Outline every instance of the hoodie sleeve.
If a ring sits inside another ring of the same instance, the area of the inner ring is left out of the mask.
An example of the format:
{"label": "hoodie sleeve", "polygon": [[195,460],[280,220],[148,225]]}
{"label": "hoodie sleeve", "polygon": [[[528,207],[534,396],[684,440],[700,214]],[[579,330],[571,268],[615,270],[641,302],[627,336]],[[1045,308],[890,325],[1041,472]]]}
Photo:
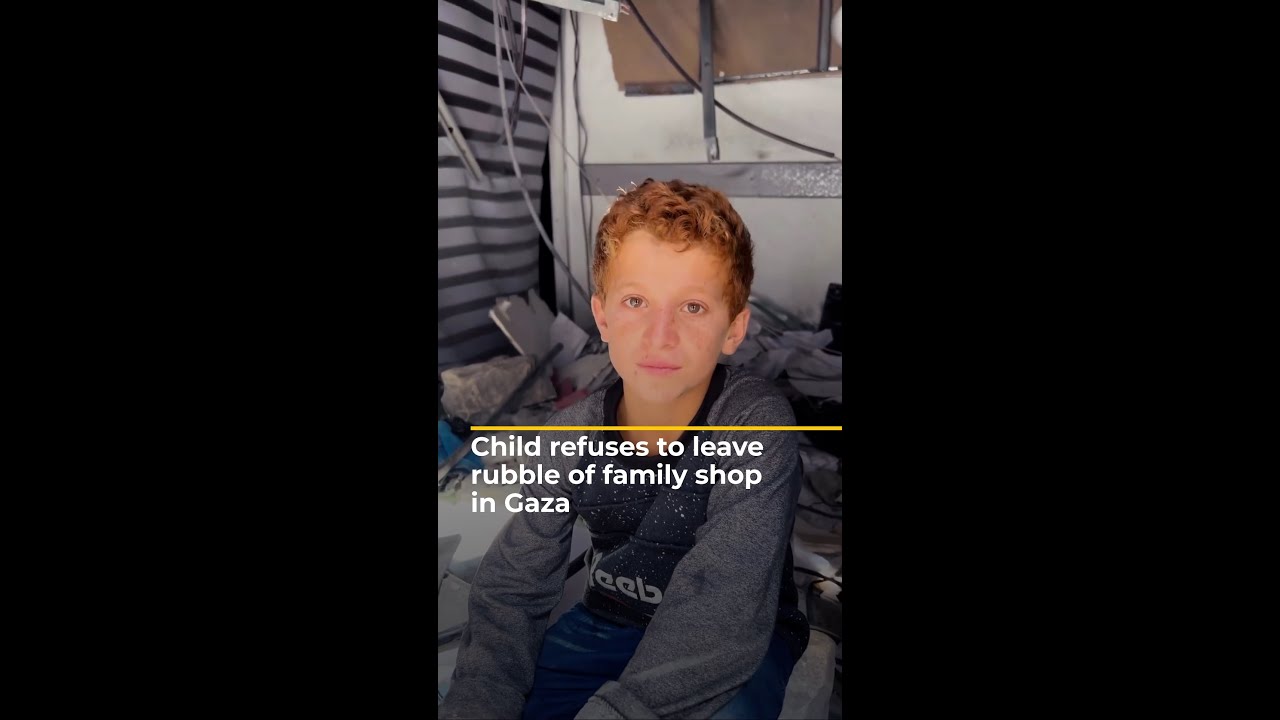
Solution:
{"label": "hoodie sleeve", "polygon": [[[449,692],[438,710],[438,717],[453,719],[473,718],[489,720],[520,718],[532,682],[539,650],[550,614],[562,597],[575,512],[564,513],[550,512],[516,512],[493,543],[479,565],[470,592],[468,625],[462,635],[457,664]],[[525,485],[520,491],[526,497],[572,498],[572,487],[565,478],[573,460],[544,459],[544,468],[556,467],[562,476],[556,485]],[[541,434],[544,453],[549,439],[569,439],[566,432],[545,432]],[[547,424],[569,424],[552,418]]]}
{"label": "hoodie sleeve", "polygon": [[[697,531],[695,544],[676,567],[663,600],[654,615],[635,654],[618,681],[606,683],[576,716],[579,720],[627,718],[707,718],[725,704],[754,673],[765,656],[777,621],[779,590],[801,481],[798,446],[794,431],[716,433],[712,439],[760,440],[764,456],[717,459],[717,467],[761,469],[763,481],[749,489],[742,485],[715,485],[709,495],[707,520]],[[769,394],[730,425],[794,425],[793,412],[781,396]]]}

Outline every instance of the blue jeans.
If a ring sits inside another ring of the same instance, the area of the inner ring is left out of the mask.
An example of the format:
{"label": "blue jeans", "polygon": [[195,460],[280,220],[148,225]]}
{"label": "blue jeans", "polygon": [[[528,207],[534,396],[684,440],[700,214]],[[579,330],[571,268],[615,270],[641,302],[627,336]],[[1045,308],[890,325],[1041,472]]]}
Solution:
{"label": "blue jeans", "polygon": [[[546,631],[531,690],[524,709],[523,720],[571,720],[590,698],[605,682],[617,680],[631,659],[644,633],[644,629],[623,626],[596,616],[579,603],[563,615]],[[796,660],[776,633],[759,668],[728,704],[713,715],[713,720],[776,719],[782,707],[786,686]]]}

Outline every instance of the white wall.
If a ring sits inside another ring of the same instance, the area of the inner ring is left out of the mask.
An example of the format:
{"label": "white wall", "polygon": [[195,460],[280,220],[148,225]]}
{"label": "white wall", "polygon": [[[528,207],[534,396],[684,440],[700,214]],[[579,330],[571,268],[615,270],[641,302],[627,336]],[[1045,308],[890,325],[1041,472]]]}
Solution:
{"label": "white wall", "polygon": [[[584,164],[706,163],[701,98],[698,94],[650,97],[626,97],[616,84],[602,19],[579,14],[581,53],[579,87],[582,115],[588,131],[589,145]],[[748,226],[756,245],[756,279],[753,291],[766,296],[806,319],[817,322],[828,282],[841,282],[841,248],[842,212],[840,199],[730,198]],[[771,131],[843,157],[841,122],[842,77],[789,79],[716,86],[716,98],[743,117]],[[577,167],[565,160],[557,142],[552,140],[553,219],[558,243],[584,288],[587,262],[578,195]],[[717,130],[722,162],[821,162],[825,159],[760,135],[717,110]],[[574,33],[566,14],[562,26],[559,81],[553,124],[576,156],[577,130],[572,98]],[[593,232],[617,188],[602,188],[611,198],[595,198]],[[581,301],[575,301],[571,311],[581,325],[590,326],[589,312]],[[557,297],[567,298],[571,290],[562,280]]]}

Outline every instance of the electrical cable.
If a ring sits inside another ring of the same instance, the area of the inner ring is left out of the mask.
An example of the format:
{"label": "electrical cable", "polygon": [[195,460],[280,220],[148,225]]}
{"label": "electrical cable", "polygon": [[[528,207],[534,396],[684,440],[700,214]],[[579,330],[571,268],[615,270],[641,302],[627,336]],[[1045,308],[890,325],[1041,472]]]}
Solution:
{"label": "electrical cable", "polygon": [[607,196],[599,184],[598,180],[586,172],[582,166],[567,149],[567,145],[563,139],[553,128],[550,122],[533,100],[532,95],[521,79],[517,77],[516,81],[521,91],[530,98],[530,106],[553,138],[560,144],[565,156],[578,170],[581,176],[589,181],[602,197]]}
{"label": "electrical cable", "polygon": [[569,266],[556,249],[542,223],[538,212],[533,203],[525,184],[515,152],[514,139],[509,121],[509,116],[505,90],[505,79],[503,71],[502,51],[504,44],[501,39],[501,31],[498,24],[499,15],[498,0],[491,0],[495,49],[494,53],[503,126],[507,142],[507,147],[520,191],[541,238],[556,260],[566,272],[567,278],[571,284],[583,297],[590,306],[590,296],[574,277]]}
{"label": "electrical cable", "polygon": [[461,129],[457,124],[442,95],[438,91],[438,126],[443,130],[446,140],[450,146],[457,154],[472,177],[479,182],[487,182],[487,178],[467,143]]}
{"label": "electrical cable", "polygon": [[[528,16],[527,12],[528,0],[521,0],[520,45],[519,63],[516,69],[516,78],[522,78],[527,56],[528,30]],[[519,117],[520,95],[516,94],[515,111],[512,115],[512,128],[513,134]],[[507,7],[509,25],[510,27],[510,6]]]}
{"label": "electrical cable", "polygon": [[438,115],[438,125],[444,132],[443,138],[457,157],[463,161],[466,168],[476,180],[480,180],[473,170],[466,157],[454,138],[444,119]]}
{"label": "electrical cable", "polygon": [[[570,20],[574,35],[574,75],[572,88],[576,118],[581,138],[576,165],[581,169],[589,144],[589,135],[583,118],[580,100],[579,70],[580,66],[580,34],[577,12],[570,12]],[[588,289],[591,289],[592,278],[591,267],[593,258],[592,253],[592,244],[591,219],[594,214],[594,195],[586,193],[587,210],[583,215],[583,229],[585,252],[588,268],[587,275]],[[582,198],[579,190],[580,210],[582,209]]]}
{"label": "electrical cable", "polygon": [[[526,59],[528,26],[527,17],[527,0],[521,0],[520,45],[520,52],[518,56],[513,55],[513,51],[516,46],[516,38],[515,23],[511,13],[510,4],[515,0],[503,0],[502,8],[506,34],[508,59],[512,61],[512,66],[516,79],[522,78]],[[513,107],[511,124],[513,135],[518,125],[521,96],[517,90]]]}
{"label": "electrical cable", "polygon": [[[549,121],[539,108],[530,91],[517,74],[515,78],[519,90],[529,97],[529,105],[547,129],[551,137],[558,142],[565,156],[577,169],[581,177],[586,179],[602,197],[606,196],[597,179],[587,173],[581,163],[568,151],[566,142],[554,129]],[[589,222],[584,219],[584,238],[586,242],[588,263],[590,263],[591,251],[591,235],[588,230]],[[515,65],[511,60],[511,52],[510,47],[505,48],[509,63],[514,71]],[[575,68],[575,109],[581,110],[578,104],[579,99],[576,90],[576,65]],[[578,122],[585,139],[586,129],[579,112]],[[588,193],[587,198],[593,215],[593,200],[594,196]],[[571,22],[577,28],[576,13],[570,15]],[[591,275],[588,267],[587,278],[589,288],[591,281]],[[575,58],[578,51],[577,43],[575,34]],[[585,154],[586,145],[581,145],[582,153]]]}
{"label": "electrical cable", "polygon": [[[515,45],[514,38],[514,31],[507,0],[501,0],[501,12],[500,16],[503,21],[500,25],[502,29],[504,38],[509,42],[505,43],[508,60],[512,61],[513,73],[518,77],[522,74],[517,71],[518,67],[512,54],[512,49]],[[512,125],[513,135],[518,123],[518,104],[520,97],[520,92],[517,87],[514,91],[514,101],[517,109],[512,112]],[[505,82],[499,82],[499,90],[504,93],[507,89]],[[500,143],[504,136],[499,136]]]}
{"label": "electrical cable", "polygon": [[[719,100],[715,100],[714,105],[729,116],[750,129],[768,137],[796,148],[841,162],[841,158],[831,152],[806,145],[769,131],[762,128],[741,117],[723,105]],[[642,27],[669,62],[697,92],[701,93],[702,89],[699,83],[692,78],[674,58],[647,23],[636,7],[634,0],[630,0],[631,14],[638,20]]]}

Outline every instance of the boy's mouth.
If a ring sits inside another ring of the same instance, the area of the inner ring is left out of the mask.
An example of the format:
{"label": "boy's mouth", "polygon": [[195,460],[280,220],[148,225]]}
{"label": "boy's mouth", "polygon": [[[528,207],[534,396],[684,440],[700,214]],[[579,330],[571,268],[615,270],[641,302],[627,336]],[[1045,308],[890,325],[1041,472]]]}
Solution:
{"label": "boy's mouth", "polygon": [[643,372],[656,375],[668,375],[674,373],[681,367],[667,362],[655,361],[643,362],[638,364],[639,369]]}

